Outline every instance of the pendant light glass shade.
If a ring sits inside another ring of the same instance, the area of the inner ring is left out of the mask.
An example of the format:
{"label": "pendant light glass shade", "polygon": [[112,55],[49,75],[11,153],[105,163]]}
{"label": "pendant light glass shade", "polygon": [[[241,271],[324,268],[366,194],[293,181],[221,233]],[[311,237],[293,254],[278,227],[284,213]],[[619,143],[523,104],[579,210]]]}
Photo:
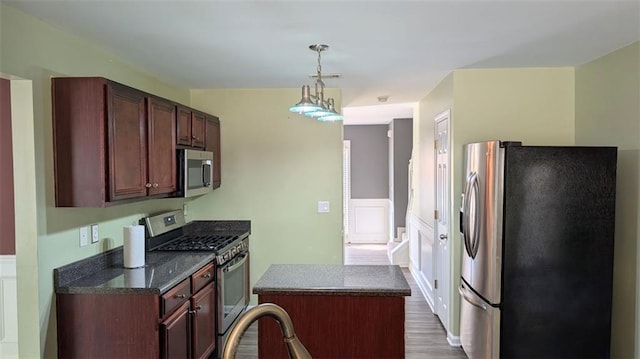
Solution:
{"label": "pendant light glass shade", "polygon": [[290,107],[289,111],[296,113],[302,114],[306,114],[312,112],[318,111],[324,109],[312,101],[310,95],[310,89],[308,85],[304,85],[302,88],[302,97],[300,101],[295,105]]}
{"label": "pendant light glass shade", "polygon": [[311,95],[310,88],[307,84],[302,87],[302,99],[295,105],[290,107],[289,111],[317,119],[321,121],[328,122],[343,120],[343,116],[336,112],[334,106],[334,102],[332,98],[325,100],[324,97],[324,83],[322,80],[321,59],[320,55],[322,51],[328,49],[328,45],[318,44],[308,46],[310,50],[317,52],[318,56],[318,62],[315,86],[315,91],[314,95]]}

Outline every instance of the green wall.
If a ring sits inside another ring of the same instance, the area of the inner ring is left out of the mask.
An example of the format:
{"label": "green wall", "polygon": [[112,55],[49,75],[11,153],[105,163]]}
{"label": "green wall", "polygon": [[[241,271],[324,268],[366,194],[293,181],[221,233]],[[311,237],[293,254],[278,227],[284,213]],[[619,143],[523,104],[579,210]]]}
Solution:
{"label": "green wall", "polygon": [[575,82],[576,100],[576,145],[599,146],[618,146],[618,157],[614,264],[614,274],[611,357],[616,358],[636,358],[640,355],[637,341],[638,321],[638,269],[636,265],[638,256],[640,227],[638,220],[639,209],[640,133],[640,43],[636,43],[576,68]]}
{"label": "green wall", "polygon": [[[32,126],[18,126],[14,137],[32,139],[33,165],[29,168],[14,168],[16,178],[31,178],[33,196],[16,194],[17,218],[28,218],[38,228],[31,233],[17,233],[18,250],[19,349],[21,358],[56,357],[55,304],[52,269],[121,245],[123,227],[149,214],[180,208],[187,202],[188,219],[251,219],[253,228],[251,239],[252,261],[251,273],[253,283],[271,263],[342,263],[341,229],[342,213],[342,189],[341,185],[342,139],[341,123],[325,124],[287,112],[288,107],[299,99],[299,89],[229,90],[193,91],[193,106],[221,117],[223,182],[222,187],[210,194],[188,202],[178,199],[154,200],[102,209],[54,208],[50,76],[101,76],[191,106],[191,91],[167,83],[142,69],[131,66],[112,54],[80,38],[61,31],[6,5],[0,5],[0,73],[22,77],[33,88],[32,109],[28,98],[20,109],[28,114],[19,116],[32,122]],[[99,224],[100,242],[79,249],[78,227],[94,223]],[[316,214],[317,200],[330,200],[331,214]],[[329,94],[340,104],[340,92],[328,89]],[[23,149],[28,141],[15,148]]]}
{"label": "green wall", "polygon": [[[272,263],[342,263],[342,123],[324,123],[288,112],[288,108],[300,98],[300,89],[238,89],[234,90],[192,90],[192,106],[221,117],[222,159],[222,186],[211,194],[189,203],[188,214],[191,218],[248,219],[252,220],[252,233],[250,240],[252,285]],[[317,214],[317,203],[321,200],[330,201],[330,213]],[[327,95],[340,100],[339,90],[328,90]]]}
{"label": "green wall", "polygon": [[[29,188],[29,181],[18,181],[16,195],[16,217],[34,225],[33,234],[21,227],[16,234],[18,283],[19,349],[21,358],[56,357],[55,310],[52,269],[122,244],[122,227],[138,220],[147,213],[183,207],[181,200],[157,200],[105,209],[54,208],[50,76],[102,76],[189,105],[189,91],[163,82],[142,70],[128,65],[113,55],[87,41],[61,31],[6,5],[0,5],[0,72],[29,80],[33,90],[32,97],[19,99],[28,105],[14,108],[20,113],[12,121],[32,121],[32,125],[23,123],[14,130],[14,137],[26,141],[14,142],[17,155],[24,156],[26,165],[32,153],[33,165],[16,166],[15,178],[36,180]],[[93,223],[99,224],[100,242],[79,248],[78,227]],[[33,149],[25,148],[25,143],[33,143]],[[31,194],[30,188],[35,189],[35,199]],[[18,186],[27,187],[23,192]],[[33,100],[33,108],[27,108]]]}

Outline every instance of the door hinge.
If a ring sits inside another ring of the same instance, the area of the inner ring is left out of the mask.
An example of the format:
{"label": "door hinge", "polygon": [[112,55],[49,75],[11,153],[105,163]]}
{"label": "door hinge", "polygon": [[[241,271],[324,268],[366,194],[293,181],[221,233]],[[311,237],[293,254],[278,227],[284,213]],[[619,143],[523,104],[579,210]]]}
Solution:
{"label": "door hinge", "polygon": [[437,219],[435,220],[439,219],[439,215],[438,210],[434,210],[434,219]]}
{"label": "door hinge", "polygon": [[438,282],[437,278],[434,282],[434,285],[435,289],[438,289]]}

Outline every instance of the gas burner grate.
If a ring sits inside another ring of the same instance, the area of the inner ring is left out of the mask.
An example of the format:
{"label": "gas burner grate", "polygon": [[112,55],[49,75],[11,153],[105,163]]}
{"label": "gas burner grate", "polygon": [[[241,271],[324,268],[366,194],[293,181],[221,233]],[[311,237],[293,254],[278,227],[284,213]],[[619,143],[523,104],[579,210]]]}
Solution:
{"label": "gas burner grate", "polygon": [[238,240],[239,236],[235,235],[228,235],[224,236],[220,235],[184,235],[158,248],[161,251],[218,251]]}

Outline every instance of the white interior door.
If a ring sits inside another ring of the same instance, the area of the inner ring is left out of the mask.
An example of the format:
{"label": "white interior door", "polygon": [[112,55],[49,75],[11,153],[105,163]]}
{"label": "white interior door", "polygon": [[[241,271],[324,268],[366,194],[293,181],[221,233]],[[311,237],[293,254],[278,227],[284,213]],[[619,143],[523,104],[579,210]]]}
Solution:
{"label": "white interior door", "polygon": [[450,300],[449,296],[450,282],[450,263],[448,231],[450,216],[450,192],[449,147],[449,123],[450,111],[448,110],[439,115],[434,119],[435,123],[435,147],[436,179],[435,183],[436,187],[436,219],[434,245],[435,249],[434,262],[435,284],[434,282],[435,294],[435,311],[445,328],[449,330],[449,304]]}

